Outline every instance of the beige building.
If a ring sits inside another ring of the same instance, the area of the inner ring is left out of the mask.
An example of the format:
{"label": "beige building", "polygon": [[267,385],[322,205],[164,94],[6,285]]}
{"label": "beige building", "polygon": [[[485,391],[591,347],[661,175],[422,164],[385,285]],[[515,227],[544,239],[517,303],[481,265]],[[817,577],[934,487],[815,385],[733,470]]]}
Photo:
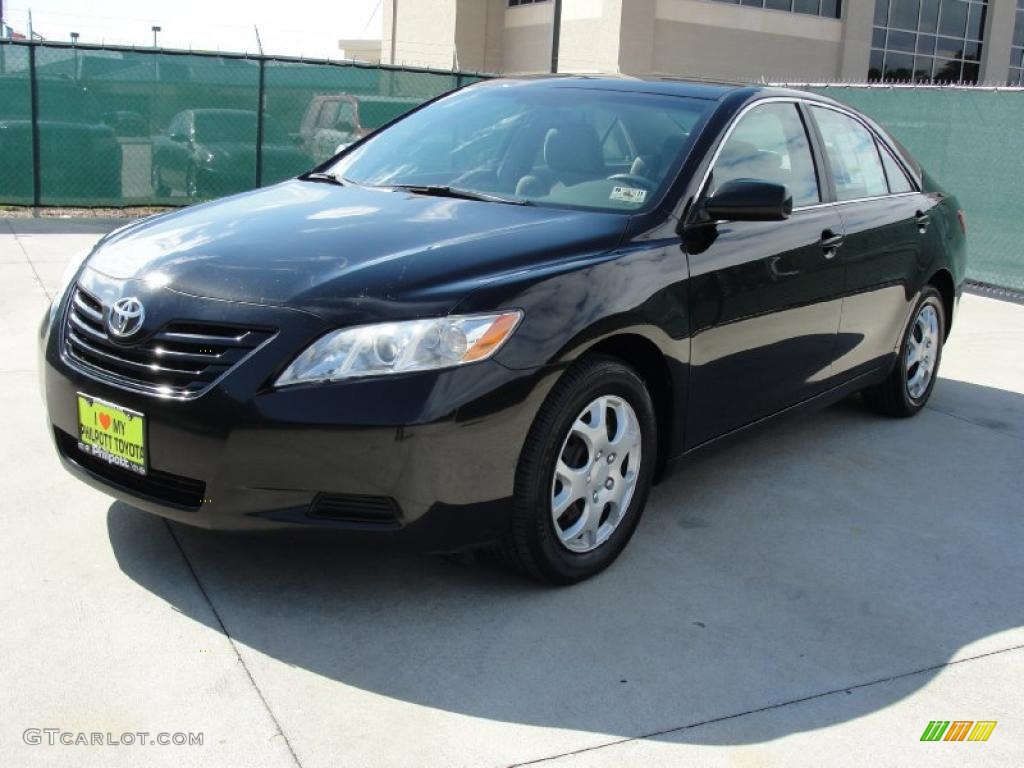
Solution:
{"label": "beige building", "polygon": [[551,72],[553,43],[557,38],[557,72],[684,76],[709,79],[791,81],[868,80],[1019,83],[1024,52],[1024,4],[1014,0],[383,0],[382,63],[513,74]]}
{"label": "beige building", "polygon": [[342,39],[337,43],[342,55],[346,59],[370,63],[380,63],[382,50],[381,39]]}

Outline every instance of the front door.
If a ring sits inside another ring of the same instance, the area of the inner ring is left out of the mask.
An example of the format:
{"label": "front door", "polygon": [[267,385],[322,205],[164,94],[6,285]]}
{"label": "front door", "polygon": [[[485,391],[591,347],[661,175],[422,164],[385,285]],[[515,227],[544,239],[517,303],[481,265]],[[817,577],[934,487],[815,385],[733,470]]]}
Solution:
{"label": "front door", "polygon": [[741,117],[726,140],[713,167],[705,195],[713,194],[717,187],[732,179],[754,179],[784,184],[794,199],[794,212],[788,220],[779,222],[719,222],[688,230],[684,242],[690,266],[689,295],[692,334],[690,392],[686,426],[688,448],[772,414],[823,391],[827,387],[842,303],[843,271],[837,255],[843,224],[833,205],[822,203],[825,185],[816,168],[804,119],[795,101],[777,101],[757,105]]}

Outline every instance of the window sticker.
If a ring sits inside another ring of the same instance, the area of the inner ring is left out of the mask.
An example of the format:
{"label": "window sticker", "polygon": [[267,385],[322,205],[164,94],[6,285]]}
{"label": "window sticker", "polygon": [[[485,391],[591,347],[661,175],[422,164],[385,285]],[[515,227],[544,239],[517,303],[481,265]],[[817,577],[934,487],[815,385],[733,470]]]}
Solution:
{"label": "window sticker", "polygon": [[609,199],[634,204],[641,204],[645,201],[647,194],[647,190],[639,188],[619,186],[615,186],[611,192]]}

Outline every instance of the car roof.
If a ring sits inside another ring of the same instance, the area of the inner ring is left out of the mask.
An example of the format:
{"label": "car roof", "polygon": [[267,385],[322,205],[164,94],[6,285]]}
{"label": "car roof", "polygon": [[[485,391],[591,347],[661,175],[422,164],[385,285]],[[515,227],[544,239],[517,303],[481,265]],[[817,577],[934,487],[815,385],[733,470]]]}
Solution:
{"label": "car roof", "polygon": [[835,103],[832,99],[813,93],[787,88],[759,84],[688,80],[659,76],[637,77],[622,75],[526,75],[501,78],[478,82],[475,87],[487,85],[512,82],[542,88],[581,88],[623,92],[654,93],[718,101],[738,92],[743,92],[750,98],[759,97],[782,96],[798,97],[828,103]]}

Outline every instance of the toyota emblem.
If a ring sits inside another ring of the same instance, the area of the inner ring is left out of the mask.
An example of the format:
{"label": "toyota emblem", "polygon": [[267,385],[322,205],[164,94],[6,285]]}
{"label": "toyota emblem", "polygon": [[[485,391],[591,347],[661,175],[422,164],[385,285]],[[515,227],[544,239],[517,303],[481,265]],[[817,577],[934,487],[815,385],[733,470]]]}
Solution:
{"label": "toyota emblem", "polygon": [[144,309],[140,300],[135,297],[125,297],[118,299],[112,306],[107,321],[107,327],[110,335],[120,338],[126,338],[138,332],[142,325],[145,317]]}

